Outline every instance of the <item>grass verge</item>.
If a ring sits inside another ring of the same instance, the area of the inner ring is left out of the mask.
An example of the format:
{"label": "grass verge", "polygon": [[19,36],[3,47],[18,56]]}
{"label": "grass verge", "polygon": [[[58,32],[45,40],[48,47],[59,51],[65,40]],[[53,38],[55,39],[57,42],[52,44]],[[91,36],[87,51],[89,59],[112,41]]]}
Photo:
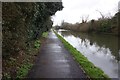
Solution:
{"label": "grass verge", "polygon": [[106,80],[110,80],[110,79],[101,69],[97,67],[92,63],[83,55],[75,48],[70,44],[61,36],[56,32],[54,30],[54,32],[64,45],[67,50],[68,48],[68,51],[72,54],[75,59],[81,66],[89,77],[93,80],[94,78],[96,80],[96,78],[104,78]]}

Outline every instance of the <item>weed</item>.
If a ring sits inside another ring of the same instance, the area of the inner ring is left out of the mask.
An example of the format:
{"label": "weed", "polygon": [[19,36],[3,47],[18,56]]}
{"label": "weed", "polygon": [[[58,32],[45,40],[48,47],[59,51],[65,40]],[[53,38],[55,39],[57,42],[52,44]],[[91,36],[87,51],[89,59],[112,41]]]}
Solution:
{"label": "weed", "polygon": [[36,40],[34,43],[34,47],[38,49],[40,46],[40,42],[41,44],[40,40]]}
{"label": "weed", "polygon": [[43,37],[47,38],[48,34],[48,32],[43,32],[42,37]]}

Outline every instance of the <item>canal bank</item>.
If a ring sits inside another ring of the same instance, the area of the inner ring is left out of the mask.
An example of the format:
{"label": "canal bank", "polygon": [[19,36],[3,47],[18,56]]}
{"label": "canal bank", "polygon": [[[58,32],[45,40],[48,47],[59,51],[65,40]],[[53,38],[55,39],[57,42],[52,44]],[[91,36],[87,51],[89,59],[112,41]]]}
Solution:
{"label": "canal bank", "polygon": [[117,47],[118,43],[118,38],[114,36],[106,35],[100,35],[92,34],[94,35],[89,34],[79,33],[66,30],[59,30],[58,33],[68,42],[75,48],[79,51],[86,57],[87,57],[90,62],[91,62],[96,66],[100,68],[111,78],[118,78],[118,62],[119,56],[118,45]]}
{"label": "canal bank", "polygon": [[82,67],[85,71],[88,76],[92,79],[99,78],[108,80],[106,79],[109,79],[107,75],[99,68],[95,66],[93,65],[95,64],[93,64],[83,55],[77,50],[75,49],[77,48],[75,48],[70,44],[61,36],[55,31],[54,32],[64,45],[67,50],[72,54],[75,59],[79,64],[81,67],[82,65]]}

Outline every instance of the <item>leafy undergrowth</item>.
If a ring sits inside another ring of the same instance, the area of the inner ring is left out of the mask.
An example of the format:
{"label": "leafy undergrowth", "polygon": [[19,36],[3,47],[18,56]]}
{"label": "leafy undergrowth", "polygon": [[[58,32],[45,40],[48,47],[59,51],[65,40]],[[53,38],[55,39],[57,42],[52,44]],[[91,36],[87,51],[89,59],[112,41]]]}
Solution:
{"label": "leafy undergrowth", "polygon": [[70,44],[61,36],[56,32],[54,30],[54,32],[57,36],[62,42],[64,45],[67,50],[68,48],[68,50],[73,56],[78,63],[79,63],[86,73],[92,80],[95,79],[95,80],[98,79],[98,80],[101,79],[109,80],[110,79],[101,69],[97,67],[92,63],[83,55],[77,50],[75,49],[77,48],[75,48]]}
{"label": "leafy undergrowth", "polygon": [[42,37],[46,38],[48,36],[48,32],[43,32]]}
{"label": "leafy undergrowth", "polygon": [[36,40],[34,43],[34,47],[37,49],[39,49],[41,43],[40,40]]}
{"label": "leafy undergrowth", "polygon": [[[40,40],[36,40],[34,43],[34,47],[38,49],[39,49],[41,43]],[[48,34],[48,32],[43,32],[42,36],[43,38],[47,38]]]}
{"label": "leafy undergrowth", "polygon": [[25,76],[26,76],[26,75],[32,66],[34,64],[27,62],[25,64],[21,65],[21,69],[20,67],[17,73],[17,78],[21,78]]}
{"label": "leafy undergrowth", "polygon": [[3,76],[2,79],[5,80],[14,79],[12,80],[16,79],[20,80],[24,78],[25,78],[28,73],[28,72],[31,68],[32,67],[39,52],[39,49],[43,42],[45,42],[47,35],[44,37],[43,36],[38,40],[36,40],[32,42],[34,45],[33,47],[29,48],[29,52],[25,53],[25,51],[24,50],[19,52],[18,54],[20,55],[16,55],[11,57],[7,59],[3,59],[2,63],[3,67],[3,71],[2,72]]}

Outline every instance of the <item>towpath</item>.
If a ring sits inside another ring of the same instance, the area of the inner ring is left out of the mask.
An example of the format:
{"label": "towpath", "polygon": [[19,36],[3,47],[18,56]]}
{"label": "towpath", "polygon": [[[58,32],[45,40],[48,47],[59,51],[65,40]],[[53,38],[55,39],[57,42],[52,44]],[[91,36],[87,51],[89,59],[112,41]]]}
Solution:
{"label": "towpath", "polygon": [[54,33],[55,32],[50,31],[47,39],[42,45],[40,51],[40,52],[37,57],[36,61],[34,65],[28,74],[28,77],[31,78],[70,78],[68,79],[72,78],[76,78],[81,80],[82,78],[83,80],[87,79],[87,78],[83,71],[77,63],[73,58],[69,52],[70,51],[67,51],[64,47],[64,46]]}

